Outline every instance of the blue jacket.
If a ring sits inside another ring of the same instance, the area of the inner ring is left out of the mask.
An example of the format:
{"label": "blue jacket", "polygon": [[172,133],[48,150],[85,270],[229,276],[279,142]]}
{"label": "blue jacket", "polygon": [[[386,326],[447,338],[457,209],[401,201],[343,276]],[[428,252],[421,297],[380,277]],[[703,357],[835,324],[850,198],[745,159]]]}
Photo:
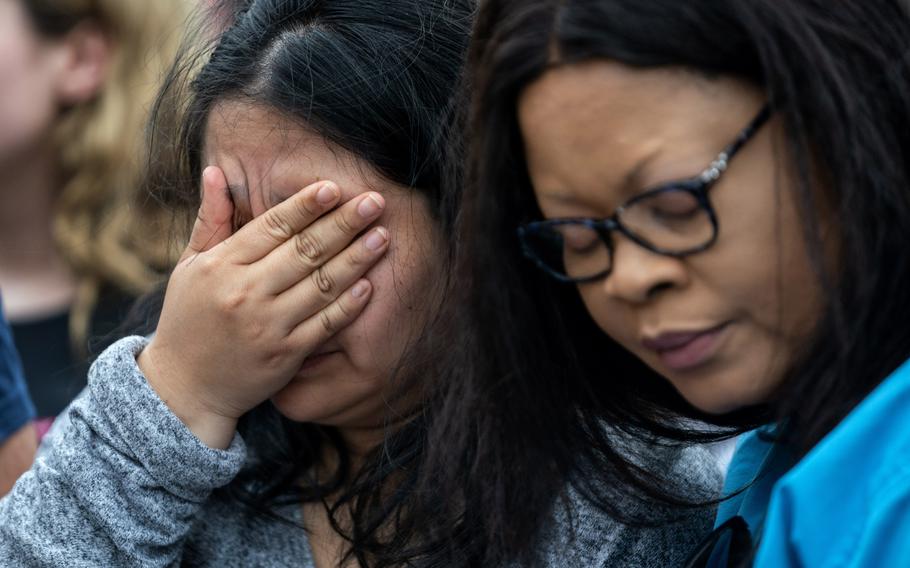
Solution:
{"label": "blue jacket", "polygon": [[8,324],[3,316],[2,307],[2,301],[0,301],[0,445],[32,419],[35,415],[35,410],[29,397],[23,376],[20,361],[14,346],[10,329]]}
{"label": "blue jacket", "polygon": [[910,566],[910,364],[909,360],[884,381],[808,454],[788,471],[786,450],[764,438],[759,430],[742,438],[732,462],[726,483],[727,494],[753,481],[760,467],[762,472],[748,490],[719,507],[717,525],[735,514],[743,515],[758,543],[755,568],[812,567],[838,568],[847,567]]}

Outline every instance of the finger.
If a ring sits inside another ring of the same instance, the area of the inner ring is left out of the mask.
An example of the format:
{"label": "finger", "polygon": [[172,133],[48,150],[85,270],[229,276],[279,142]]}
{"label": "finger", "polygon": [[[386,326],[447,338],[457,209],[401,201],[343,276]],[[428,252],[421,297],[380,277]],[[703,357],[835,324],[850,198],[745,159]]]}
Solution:
{"label": "finger", "polygon": [[242,264],[249,264],[261,259],[274,249],[289,240],[333,207],[340,199],[340,191],[334,183],[327,181],[321,181],[308,186],[249,222],[237,232],[232,240],[231,261]]}
{"label": "finger", "polygon": [[294,328],[289,336],[292,345],[302,352],[310,352],[350,324],[360,315],[367,303],[372,293],[372,285],[367,279],[361,279],[332,303]]}
{"label": "finger", "polygon": [[232,232],[231,220],[233,216],[234,208],[227,186],[227,182],[222,170],[215,166],[209,166],[202,173],[202,199],[187,247],[180,259],[182,261],[199,253],[209,250],[222,242],[230,236]]}
{"label": "finger", "polygon": [[276,298],[276,310],[283,316],[286,329],[292,329],[336,300],[342,293],[353,285],[385,255],[389,245],[389,231],[382,226],[373,229],[309,276]]}
{"label": "finger", "polygon": [[313,274],[352,242],[360,233],[380,216],[385,207],[385,202],[381,195],[375,192],[368,192],[352,199],[336,210],[320,219],[290,239],[257,263],[256,270],[263,285],[262,291],[271,294],[279,294],[295,285],[303,279]]}

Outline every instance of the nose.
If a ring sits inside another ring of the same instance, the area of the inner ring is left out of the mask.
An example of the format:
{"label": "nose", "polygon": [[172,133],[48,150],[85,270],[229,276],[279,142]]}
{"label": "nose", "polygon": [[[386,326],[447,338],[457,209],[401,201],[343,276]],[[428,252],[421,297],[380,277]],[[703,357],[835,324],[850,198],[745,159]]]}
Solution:
{"label": "nose", "polygon": [[611,272],[603,282],[604,292],[615,299],[634,304],[644,303],[665,290],[683,287],[688,283],[688,271],[683,259],[662,255],[646,249],[622,235],[615,235]]}

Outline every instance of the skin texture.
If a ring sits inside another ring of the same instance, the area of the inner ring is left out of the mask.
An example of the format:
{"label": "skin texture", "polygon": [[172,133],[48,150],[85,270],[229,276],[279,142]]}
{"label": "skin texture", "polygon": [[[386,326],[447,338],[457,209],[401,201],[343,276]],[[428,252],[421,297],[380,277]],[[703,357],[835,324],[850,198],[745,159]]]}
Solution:
{"label": "skin texture", "polygon": [[11,436],[0,445],[0,497],[8,493],[20,475],[30,468],[37,449],[37,437],[34,425],[29,423]]}
{"label": "skin texture", "polygon": [[[406,346],[422,328],[429,302],[437,239],[426,202],[417,192],[396,186],[371,172],[365,163],[281,115],[259,106],[229,101],[214,107],[207,126],[202,206],[187,249],[171,277],[156,335],[137,359],[141,369],[160,396],[202,441],[214,447],[228,447],[239,417],[268,398],[290,419],[338,427],[354,457],[371,449],[382,437],[384,427],[395,419],[395,409],[385,396],[392,386],[389,378]],[[325,353],[316,364],[307,364],[304,358]],[[368,244],[376,235],[383,237],[371,253]],[[381,225],[357,237],[374,222]],[[361,295],[353,293],[363,283],[366,287]],[[326,200],[316,198],[329,189]],[[373,203],[372,213],[362,210]]]}
{"label": "skin texture", "polygon": [[0,163],[5,166],[13,164],[12,158],[21,159],[34,151],[56,120],[62,106],[82,103],[96,96],[106,76],[110,47],[99,27],[88,22],[78,25],[62,38],[51,39],[41,36],[31,22],[21,0],[0,0],[0,122],[5,126],[0,133]]}
{"label": "skin texture", "polygon": [[335,351],[315,367],[301,369],[287,386],[271,398],[280,412],[292,420],[337,426],[353,448],[369,449],[379,438],[388,413],[386,394],[388,379],[402,353],[421,328],[426,317],[434,268],[433,253],[438,242],[427,204],[420,194],[380,178],[366,163],[271,110],[241,102],[225,102],[214,108],[207,128],[205,162],[223,168],[236,206],[236,222],[242,224],[292,195],[300,188],[322,179],[331,179],[340,187],[342,203],[371,190],[380,193],[386,202],[385,210],[376,222],[389,230],[391,246],[387,256],[364,275],[373,286],[373,296],[360,317],[317,349]]}
{"label": "skin texture", "polygon": [[60,55],[34,31],[19,0],[0,0],[0,121],[4,126],[0,135],[0,157],[6,166],[12,157],[20,157],[24,151],[30,151],[40,140],[40,136],[50,128],[58,107],[57,94],[55,87],[54,72],[58,70]]}
{"label": "skin texture", "polygon": [[[232,208],[223,172],[213,165],[203,172],[203,198],[190,241],[169,280],[160,320],[153,338],[137,359],[151,386],[202,441],[213,447],[225,448],[232,439],[238,418],[283,388],[317,347],[356,318],[369,298],[371,286],[359,276],[386,252],[388,232],[379,227],[348,247],[355,234],[380,214],[383,203],[380,195],[371,193],[343,205],[324,219],[318,218],[336,205],[341,194],[333,182],[314,183],[231,235]],[[373,204],[373,210],[362,210],[363,204]]]}
{"label": "skin texture", "polygon": [[[612,273],[605,279],[577,287],[588,310],[601,329],[666,378],[693,405],[710,413],[723,413],[767,400],[819,317],[823,299],[807,255],[801,224],[792,195],[789,167],[777,150],[783,134],[779,119],[773,118],[738,154],[709,194],[720,223],[719,240],[707,251],[683,258],[664,257],[644,249],[614,231],[615,255]],[[696,176],[731,142],[765,102],[764,95],[748,85],[729,78],[708,79],[675,69],[638,70],[614,62],[595,61],[553,68],[525,90],[519,101],[519,118],[535,195],[545,217],[607,217],[628,198],[665,182]],[[727,323],[715,338],[709,356],[698,366],[682,370],[669,368],[656,351],[642,344],[642,339],[670,332],[707,330]]]}

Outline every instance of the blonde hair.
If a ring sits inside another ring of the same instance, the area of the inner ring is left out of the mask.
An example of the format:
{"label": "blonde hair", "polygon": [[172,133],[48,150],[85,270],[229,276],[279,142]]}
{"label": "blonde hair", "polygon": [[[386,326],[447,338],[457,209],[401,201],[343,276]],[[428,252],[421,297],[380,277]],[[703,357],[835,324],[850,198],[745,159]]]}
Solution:
{"label": "blonde hair", "polygon": [[170,212],[149,197],[140,195],[141,177],[145,158],[143,128],[160,82],[177,51],[190,0],[24,0],[38,28],[45,35],[62,35],[80,23],[86,21],[100,26],[111,44],[111,57],[105,82],[94,100],[63,111],[53,134],[64,178],[56,202],[54,233],[57,244],[74,271],[78,284],[76,298],[70,315],[70,334],[77,349],[84,345],[100,289],[107,283],[131,295],[140,295],[150,290],[173,261],[177,251],[168,237]]}

